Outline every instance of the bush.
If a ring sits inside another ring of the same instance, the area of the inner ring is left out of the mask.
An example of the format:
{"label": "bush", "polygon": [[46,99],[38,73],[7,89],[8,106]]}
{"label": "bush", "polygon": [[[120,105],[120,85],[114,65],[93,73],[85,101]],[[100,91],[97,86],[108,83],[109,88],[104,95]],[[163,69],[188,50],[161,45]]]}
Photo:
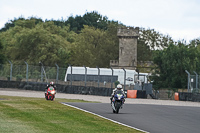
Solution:
{"label": "bush", "polygon": [[16,81],[21,81],[23,79],[22,75],[17,75],[16,77]]}
{"label": "bush", "polygon": [[119,81],[115,81],[115,89],[119,83],[120,85],[120,82]]}

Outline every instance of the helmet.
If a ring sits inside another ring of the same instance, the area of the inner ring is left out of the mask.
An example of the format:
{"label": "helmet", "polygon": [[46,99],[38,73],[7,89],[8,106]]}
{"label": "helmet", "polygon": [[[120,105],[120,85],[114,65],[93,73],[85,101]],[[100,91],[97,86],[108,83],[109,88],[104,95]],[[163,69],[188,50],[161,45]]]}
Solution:
{"label": "helmet", "polygon": [[117,87],[118,90],[121,90],[122,89],[122,85],[120,84],[118,84]]}
{"label": "helmet", "polygon": [[54,84],[53,80],[52,82],[51,80],[50,85],[53,86]]}

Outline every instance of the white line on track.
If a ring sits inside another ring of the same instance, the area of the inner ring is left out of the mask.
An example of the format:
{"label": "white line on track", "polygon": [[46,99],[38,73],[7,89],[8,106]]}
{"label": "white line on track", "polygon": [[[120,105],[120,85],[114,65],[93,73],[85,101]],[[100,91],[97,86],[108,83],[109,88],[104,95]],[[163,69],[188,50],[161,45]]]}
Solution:
{"label": "white line on track", "polygon": [[76,109],[89,113],[97,116],[102,118],[113,122],[127,127],[140,131],[144,132],[145,133],[149,133],[149,132],[139,129],[135,127],[130,126],[117,121],[110,119],[105,117],[92,112],[85,110],[80,108],[66,103],[61,103],[63,104]]}

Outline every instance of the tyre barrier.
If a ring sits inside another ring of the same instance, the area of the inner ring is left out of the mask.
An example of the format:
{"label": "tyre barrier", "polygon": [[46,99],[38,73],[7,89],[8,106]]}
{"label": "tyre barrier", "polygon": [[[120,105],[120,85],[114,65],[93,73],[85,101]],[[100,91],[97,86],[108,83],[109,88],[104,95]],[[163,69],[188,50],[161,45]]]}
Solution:
{"label": "tyre barrier", "polygon": [[179,93],[177,92],[176,91],[174,97],[175,101],[179,101]]}
{"label": "tyre barrier", "polygon": [[145,98],[146,100],[147,96],[146,91],[142,90],[127,90],[127,98]]}
{"label": "tyre barrier", "polygon": [[[112,90],[114,89],[108,88],[100,88],[96,87],[74,86],[66,85],[56,84],[57,88],[57,92],[63,93],[76,94],[93,95],[105,96],[109,96],[112,94]],[[45,91],[45,89],[47,85],[46,83],[35,82],[13,81],[0,80],[0,88],[13,88],[27,90],[41,91]]]}
{"label": "tyre barrier", "polygon": [[137,90],[127,90],[127,98],[137,98]]}
{"label": "tyre barrier", "polygon": [[178,93],[178,97],[180,101],[187,101],[200,102],[200,93],[185,92],[176,92]]}
{"label": "tyre barrier", "polygon": [[142,98],[147,99],[147,95],[145,90],[137,90],[137,98]]}

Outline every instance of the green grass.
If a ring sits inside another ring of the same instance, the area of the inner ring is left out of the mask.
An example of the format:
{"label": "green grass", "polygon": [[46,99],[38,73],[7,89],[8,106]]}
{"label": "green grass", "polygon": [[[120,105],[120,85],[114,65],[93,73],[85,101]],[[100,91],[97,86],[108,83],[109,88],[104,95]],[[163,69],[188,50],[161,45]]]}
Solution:
{"label": "green grass", "polygon": [[123,126],[117,124],[99,117],[64,105],[59,102],[87,102],[82,100],[74,100],[60,99],[58,98],[54,101],[47,101],[43,98],[32,98],[18,97],[4,96],[0,96],[0,133],[58,133],[107,133],[105,132],[112,133],[122,133],[120,132],[127,133],[139,133],[139,131]]}

